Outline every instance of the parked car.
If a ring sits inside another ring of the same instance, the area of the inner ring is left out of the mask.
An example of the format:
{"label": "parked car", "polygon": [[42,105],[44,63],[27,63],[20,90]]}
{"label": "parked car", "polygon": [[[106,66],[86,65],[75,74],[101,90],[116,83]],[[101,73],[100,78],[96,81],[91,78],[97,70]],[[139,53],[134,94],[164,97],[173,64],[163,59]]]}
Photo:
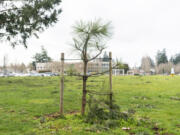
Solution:
{"label": "parked car", "polygon": [[0,77],[4,77],[4,74],[2,73],[0,73]]}

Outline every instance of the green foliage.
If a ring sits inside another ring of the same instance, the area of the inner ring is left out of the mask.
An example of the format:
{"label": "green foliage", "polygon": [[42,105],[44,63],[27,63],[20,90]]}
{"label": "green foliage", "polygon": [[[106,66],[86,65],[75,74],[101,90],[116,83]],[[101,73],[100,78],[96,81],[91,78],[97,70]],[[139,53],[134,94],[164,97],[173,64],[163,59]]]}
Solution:
{"label": "green foliage", "polygon": [[37,63],[44,63],[52,61],[52,59],[48,56],[47,52],[42,45],[41,52],[42,53],[36,53],[34,57],[33,58],[36,64]]}
{"label": "green foliage", "polygon": [[110,28],[109,30],[110,27],[110,23],[107,23],[103,24],[101,19],[98,20],[86,22],[81,21],[76,23],[76,24],[73,28],[75,33],[79,34],[80,35],[85,36],[82,34],[86,34],[86,36],[89,35],[93,37],[109,37],[110,35],[110,30],[109,32]]}
{"label": "green foliage", "polygon": [[175,65],[180,63],[180,53],[176,54],[173,58],[172,56],[170,60],[174,65],[175,63]]}
{"label": "green foliage", "polygon": [[117,66],[115,67],[119,69],[124,69],[124,70],[126,74],[129,69],[129,65],[125,63],[120,62],[122,61],[117,60],[116,63]]}
{"label": "green foliage", "polygon": [[[33,58],[35,60],[33,61],[32,62],[33,70],[36,70],[36,63],[44,63],[52,61],[51,57],[49,57],[47,52],[42,45],[41,52],[40,53],[36,53]],[[50,71],[45,71],[48,72]],[[44,70],[43,72],[45,72]]]}
{"label": "green foliage", "polygon": [[74,66],[74,64],[70,64],[72,65],[68,66],[68,68],[65,72],[66,74],[70,76],[75,75],[77,75],[78,74]]}
{"label": "green foliage", "polygon": [[103,62],[109,62],[109,57],[105,51],[103,57]]}
{"label": "green foliage", "polygon": [[94,59],[98,57],[106,47],[105,46],[105,39],[106,39],[111,36],[111,34],[110,29],[111,31],[110,23],[102,23],[102,20],[98,20],[86,22],[82,21],[77,22],[73,27],[73,32],[75,36],[74,35],[73,41],[72,48],[80,55],[83,60],[89,61]]}
{"label": "green foliage", "polygon": [[61,2],[61,0],[26,0],[18,1],[14,0],[12,1],[4,0],[0,2],[0,40],[7,40],[10,42],[13,47],[19,44],[23,44],[26,48],[27,46],[27,39],[34,35],[36,37],[38,37],[38,32],[41,32],[58,21],[58,16],[61,12],[59,5]]}
{"label": "green foliage", "polygon": [[167,63],[168,61],[167,54],[166,56],[166,51],[164,48],[162,51],[158,51],[156,57],[157,65]]}
{"label": "green foliage", "polygon": [[[85,121],[91,124],[96,125],[97,130],[106,129],[114,128],[120,126],[120,124],[121,120],[128,121],[130,119],[132,119],[132,114],[134,114],[134,111],[122,112],[120,112],[120,107],[116,104],[113,102],[112,108],[110,109],[109,101],[102,99],[97,99],[92,96],[90,96],[88,103],[88,112],[86,116],[86,120]],[[98,128],[99,127],[101,128]]]}
{"label": "green foliage", "polygon": [[89,110],[86,117],[86,122],[93,124],[103,124],[104,120],[108,120],[109,116],[109,113],[108,106],[105,102],[101,101],[97,101],[96,99],[92,99],[94,98],[92,97],[91,96],[88,102],[88,106],[90,108],[88,108]]}

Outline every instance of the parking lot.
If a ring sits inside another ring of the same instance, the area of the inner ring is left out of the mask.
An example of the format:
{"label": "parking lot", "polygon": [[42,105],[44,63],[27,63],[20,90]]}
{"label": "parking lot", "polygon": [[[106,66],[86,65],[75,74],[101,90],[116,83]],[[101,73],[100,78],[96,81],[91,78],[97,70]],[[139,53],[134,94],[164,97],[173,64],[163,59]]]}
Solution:
{"label": "parking lot", "polygon": [[0,73],[0,77],[19,77],[32,76],[42,76],[46,77],[51,76],[57,76],[60,74],[56,73],[47,72],[43,73],[37,73],[33,72],[35,73]]}

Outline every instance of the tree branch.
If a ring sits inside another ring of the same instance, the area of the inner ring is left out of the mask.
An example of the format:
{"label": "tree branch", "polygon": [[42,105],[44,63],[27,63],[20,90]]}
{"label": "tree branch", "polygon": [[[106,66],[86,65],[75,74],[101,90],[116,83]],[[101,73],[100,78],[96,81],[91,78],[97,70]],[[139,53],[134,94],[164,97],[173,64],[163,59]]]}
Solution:
{"label": "tree branch", "polygon": [[99,51],[99,53],[97,55],[87,61],[91,61],[97,58],[102,52],[105,48],[101,48]]}
{"label": "tree branch", "polygon": [[19,9],[20,11],[20,8],[16,8],[18,7],[9,9],[0,10],[0,13],[3,13],[9,11],[7,12],[14,10],[18,10]]}
{"label": "tree branch", "polygon": [[84,51],[77,45],[79,44],[77,40],[76,39],[72,39],[74,40],[74,45],[75,49],[76,49],[82,53]]}
{"label": "tree branch", "polygon": [[27,1],[25,0],[0,0],[0,2],[6,2],[19,1]]}

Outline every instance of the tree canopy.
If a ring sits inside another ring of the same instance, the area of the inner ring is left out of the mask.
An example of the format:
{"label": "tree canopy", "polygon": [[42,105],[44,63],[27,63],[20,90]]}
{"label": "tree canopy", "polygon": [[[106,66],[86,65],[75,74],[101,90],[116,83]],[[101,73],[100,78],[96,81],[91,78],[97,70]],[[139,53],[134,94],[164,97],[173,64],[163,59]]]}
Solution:
{"label": "tree canopy", "polygon": [[157,65],[167,63],[168,61],[167,54],[166,56],[166,51],[164,48],[162,51],[158,51],[156,57]]}
{"label": "tree canopy", "polygon": [[73,42],[72,46],[75,51],[79,53],[82,59],[86,61],[90,61],[98,57],[106,47],[105,44],[105,39],[111,36],[111,31],[110,33],[111,28],[110,27],[110,23],[102,23],[102,20],[98,20],[86,22],[80,21],[76,23],[77,24],[73,26],[73,31],[74,35]]}
{"label": "tree canopy", "polygon": [[48,56],[47,52],[44,48],[43,46],[42,49],[40,53],[36,53],[34,57],[32,58],[34,58],[34,62],[37,63],[43,63],[52,61],[52,59]]}
{"label": "tree canopy", "polygon": [[170,61],[174,63],[172,64],[176,64],[175,65],[180,63],[180,53],[177,54],[173,57],[171,57]]}
{"label": "tree canopy", "polygon": [[119,69],[124,69],[124,70],[126,74],[129,69],[129,65],[126,63],[124,63],[120,60],[116,59],[116,68]]}
{"label": "tree canopy", "polygon": [[36,37],[38,37],[38,32],[41,32],[58,21],[58,16],[61,12],[61,7],[60,9],[59,5],[61,2],[61,0],[11,0],[1,0],[0,3],[0,41],[9,41],[10,43],[13,47],[17,45],[22,44],[26,47],[27,47],[27,39],[34,35]]}

